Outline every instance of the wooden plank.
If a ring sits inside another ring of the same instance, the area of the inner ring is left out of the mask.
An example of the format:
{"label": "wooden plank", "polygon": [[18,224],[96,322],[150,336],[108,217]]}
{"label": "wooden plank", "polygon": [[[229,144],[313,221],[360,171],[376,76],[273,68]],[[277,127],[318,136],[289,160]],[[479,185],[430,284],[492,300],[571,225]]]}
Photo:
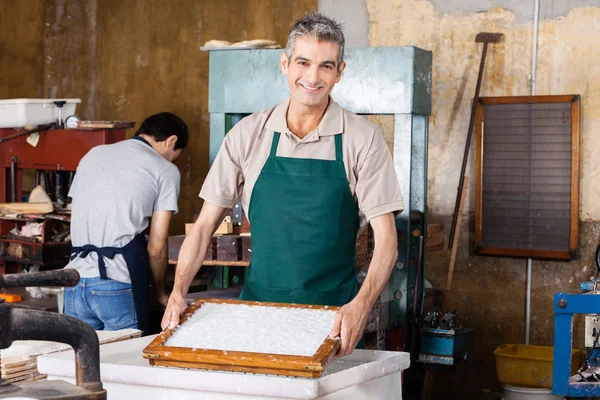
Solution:
{"label": "wooden plank", "polygon": [[317,372],[309,371],[271,368],[253,367],[247,367],[235,365],[217,365],[205,363],[191,362],[156,360],[150,360],[151,365],[192,369],[199,369],[246,373],[263,374],[311,378],[316,378],[319,376]]}
{"label": "wooden plank", "polygon": [[19,203],[0,203],[0,209],[8,210],[13,211],[24,214],[45,214],[53,212],[53,208],[52,203],[33,203],[21,202]]}
{"label": "wooden plank", "polygon": [[491,97],[480,97],[479,101],[482,104],[511,104],[526,103],[530,104],[537,103],[565,103],[575,101],[577,95],[543,95],[541,96],[513,96]]}
{"label": "wooden plank", "polygon": [[7,366],[3,365],[0,369],[0,374],[1,372],[2,377],[7,377],[7,375],[13,374],[19,372],[31,370],[36,370],[36,365],[37,365],[35,360],[33,360],[23,365],[17,366]]}
{"label": "wooden plank", "polygon": [[451,255],[446,285],[446,291],[450,290],[454,269],[461,228],[462,222],[462,217],[464,204],[469,181],[469,177],[465,175],[463,187],[461,189],[462,193],[458,212],[456,224],[454,240],[453,242]]}
{"label": "wooden plank", "polygon": [[31,357],[27,356],[7,356],[9,357],[2,356],[2,350],[0,350],[0,364],[1,368],[15,368],[24,366],[31,363],[35,363],[35,359]]}
{"label": "wooden plank", "polygon": [[482,212],[483,208],[483,162],[484,140],[483,108],[482,103],[478,103],[475,128],[477,133],[476,138],[476,201],[475,242],[477,247],[481,247],[483,242],[482,231],[482,220],[483,216]]}
{"label": "wooden plank", "polygon": [[107,129],[124,128],[126,129],[135,127],[136,121],[79,121],[77,124],[79,129]]}
{"label": "wooden plank", "polygon": [[218,235],[225,235],[232,234],[233,232],[233,224],[232,220],[230,216],[226,216],[219,226],[215,232],[213,236]]}
{"label": "wooden plank", "polygon": [[22,382],[26,382],[35,381],[47,378],[47,375],[43,375],[36,371],[35,373],[32,373],[18,377],[9,379],[6,379],[5,382],[11,383]]}
{"label": "wooden plank", "polygon": [[[250,263],[249,261],[229,261],[211,260],[207,260],[202,263],[203,266],[227,266],[244,267],[248,267]],[[173,265],[177,265],[177,260],[173,259],[169,259],[169,264]]]}
{"label": "wooden plank", "polygon": [[483,247],[478,249],[477,250],[478,254],[485,255],[502,255],[512,257],[541,258],[539,259],[551,259],[570,260],[573,258],[569,252],[555,251],[546,251],[517,249],[497,248],[489,248]]}
{"label": "wooden plank", "polygon": [[431,251],[440,250],[444,249],[444,224],[433,224],[427,226],[427,230],[426,251]]}
{"label": "wooden plank", "polygon": [[[164,345],[176,329],[167,329],[157,336],[143,351],[143,357],[149,359],[152,365],[165,365],[164,362],[171,363],[171,366],[180,366],[185,363],[185,368],[228,370],[240,372],[267,373],[291,376],[306,376],[317,377],[321,375],[327,362],[331,360],[341,345],[340,340],[327,337],[323,343],[312,357],[248,352],[215,350],[198,348],[194,349]],[[337,311],[339,307],[247,301],[220,299],[196,300],[185,310],[180,319],[181,326],[205,303],[224,304],[233,304],[281,308],[324,309]]]}
{"label": "wooden plank", "polygon": [[30,365],[25,367],[12,369],[13,370],[2,371],[2,379],[11,379],[16,378],[27,375],[38,373],[37,366],[37,365],[32,366]]}

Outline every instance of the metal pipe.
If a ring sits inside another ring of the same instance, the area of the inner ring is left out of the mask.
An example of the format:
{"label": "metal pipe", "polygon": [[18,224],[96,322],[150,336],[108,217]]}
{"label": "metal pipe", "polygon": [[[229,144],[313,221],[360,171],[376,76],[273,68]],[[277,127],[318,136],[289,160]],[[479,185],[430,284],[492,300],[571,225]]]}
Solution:
{"label": "metal pipe", "polygon": [[531,78],[531,94],[533,97],[536,93],[536,86],[537,54],[538,30],[539,22],[539,12],[540,0],[534,0],[534,18],[532,50]]}
{"label": "metal pipe", "polygon": [[419,236],[418,240],[419,240],[416,270],[415,283],[413,295],[412,318],[412,325],[410,331],[410,354],[415,355],[417,348],[417,339],[419,332],[420,321],[422,317],[421,313],[422,295],[424,295],[424,290],[422,286],[423,276],[423,256],[422,256],[424,245],[424,236]]}
{"label": "metal pipe", "polygon": [[11,194],[11,202],[17,202],[17,190],[16,186],[17,186],[16,178],[17,160],[14,156],[11,160],[10,168],[10,172]]}
{"label": "metal pipe", "polygon": [[20,131],[12,135],[7,136],[2,138],[0,138],[0,143],[1,143],[15,139],[21,137],[30,135],[33,133],[40,132],[46,130],[48,130],[54,128],[56,124],[52,122],[52,124],[41,125],[33,129]]}
{"label": "metal pipe", "polygon": [[55,176],[55,193],[56,201],[62,201],[63,197],[63,179],[62,172],[60,171],[56,171]]}
{"label": "metal pipe", "polygon": [[527,284],[526,295],[526,310],[525,333],[525,343],[527,346],[530,342],[530,333],[531,311],[531,284],[532,264],[532,260],[530,257],[527,261],[527,276],[526,280]]}
{"label": "metal pipe", "polygon": [[58,287],[73,287],[79,282],[80,276],[77,270],[68,268],[67,269],[47,271],[32,273],[20,273],[0,275],[0,289],[6,288],[25,287],[53,286]]}
{"label": "metal pipe", "polygon": [[[532,51],[531,78],[531,94],[533,97],[536,93],[536,75],[537,53],[538,30],[539,22],[539,12],[540,0],[534,0],[534,11]],[[525,332],[525,344],[529,345],[530,341],[531,310],[531,296],[532,274],[532,260],[530,257],[527,261],[526,294],[526,309]]]}
{"label": "metal pipe", "polygon": [[39,340],[65,343],[71,345],[75,351],[76,371],[76,385],[93,392],[98,392],[103,390],[100,374],[100,356],[98,336],[92,327],[88,324],[75,318],[59,314],[34,310],[12,308],[12,328],[14,340]]}
{"label": "metal pipe", "polygon": [[43,172],[44,176],[44,180],[45,186],[44,188],[49,197],[52,199],[52,198],[54,194],[52,190],[52,185],[51,172],[47,170]]}

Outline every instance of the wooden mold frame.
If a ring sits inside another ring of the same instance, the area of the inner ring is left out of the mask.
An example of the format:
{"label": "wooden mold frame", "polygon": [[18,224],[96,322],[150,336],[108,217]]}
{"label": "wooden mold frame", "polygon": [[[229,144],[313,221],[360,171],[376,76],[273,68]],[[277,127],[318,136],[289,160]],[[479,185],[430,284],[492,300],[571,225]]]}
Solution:
{"label": "wooden mold frame", "polygon": [[[289,376],[311,378],[317,378],[321,376],[327,364],[331,361],[341,345],[340,340],[327,337],[312,357],[304,356],[218,350],[169,346],[164,345],[170,336],[174,333],[176,329],[167,329],[157,336],[142,352],[143,357],[149,360],[151,365],[183,368],[200,369]],[[188,306],[180,318],[180,325],[184,324],[204,303],[225,304],[233,304],[282,308],[300,308],[317,310],[322,309],[337,311],[340,307],[275,303],[217,299],[199,299]]]}
{"label": "wooden mold frame", "polygon": [[[576,259],[579,245],[579,186],[580,154],[580,106],[581,100],[579,95],[554,95],[552,96],[520,96],[498,97],[482,97],[478,99],[475,129],[477,137],[477,147],[476,172],[477,176],[475,244],[476,252],[483,255],[499,255],[503,256],[569,260]],[[571,203],[569,241],[568,251],[537,250],[533,249],[496,248],[483,247],[483,180],[484,172],[483,163],[484,141],[485,136],[483,106],[489,104],[529,104],[551,103],[571,103],[571,136],[572,140],[571,169]]]}

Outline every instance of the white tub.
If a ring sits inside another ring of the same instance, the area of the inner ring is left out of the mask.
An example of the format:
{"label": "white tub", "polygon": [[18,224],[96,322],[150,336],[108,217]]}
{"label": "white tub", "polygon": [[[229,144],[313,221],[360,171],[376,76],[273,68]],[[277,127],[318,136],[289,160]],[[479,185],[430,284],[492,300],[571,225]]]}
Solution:
{"label": "white tub", "polygon": [[6,100],[0,100],[0,128],[18,128],[28,126],[36,126],[56,122],[59,115],[59,108],[52,102],[57,101],[65,101],[66,103],[62,108],[62,114],[63,122],[69,116],[75,114],[76,104],[81,103],[81,99],[8,99]]}
{"label": "white tub", "polygon": [[552,395],[552,390],[550,389],[525,388],[506,385],[502,385],[503,391],[504,391],[503,400],[564,400],[564,397]]}
{"label": "white tub", "polygon": [[[122,399],[127,400],[138,399],[193,400],[256,400],[260,399],[277,400],[297,399],[342,400],[374,399],[381,400],[402,400],[401,387],[401,372],[409,367],[410,360],[409,353],[361,350],[357,350],[351,355],[333,362],[327,370],[327,375],[317,379],[293,378],[251,374],[190,370],[161,367],[151,367],[146,359],[142,359],[141,352],[155,336],[150,336],[116,343],[108,344],[100,346],[101,360],[101,378],[110,400]],[[38,357],[38,370],[43,374],[47,374],[49,379],[61,379],[74,383],[75,370],[73,350]]]}

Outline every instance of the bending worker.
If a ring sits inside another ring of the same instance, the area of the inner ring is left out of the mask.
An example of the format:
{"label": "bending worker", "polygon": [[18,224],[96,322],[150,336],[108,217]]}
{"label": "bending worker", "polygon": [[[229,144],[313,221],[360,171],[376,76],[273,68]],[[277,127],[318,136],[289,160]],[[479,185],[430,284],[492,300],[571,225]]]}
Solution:
{"label": "bending worker", "polygon": [[[173,163],[188,143],[188,130],[186,124],[176,115],[166,112],[153,115],[145,120],[134,137],[114,144],[95,147],[80,161],[69,195],[72,199],[71,233],[73,246],[71,260],[67,267],[77,269],[82,279],[76,287],[65,289],[65,314],[81,319],[97,330],[113,330],[137,328],[148,334],[160,328],[149,328],[150,302],[150,268],[159,303],[166,307],[167,299],[164,289],[164,277],[167,264],[167,241],[171,215],[178,210],[178,198],[180,186],[180,172]],[[150,232],[147,243],[144,233],[150,223]]]}
{"label": "bending worker", "polygon": [[[214,232],[230,209],[241,199],[251,225],[252,247],[252,265],[247,269],[241,299],[246,300],[340,306],[331,336],[341,336],[340,356],[351,353],[361,338],[371,309],[387,282],[397,257],[397,240],[394,214],[403,209],[403,202],[391,155],[381,132],[373,123],[340,107],[329,95],[344,71],[344,37],[340,24],[320,14],[313,13],[296,22],[289,34],[287,46],[280,59],[281,69],[288,82],[290,98],[271,109],[255,113],[241,120],[228,133],[199,194],[205,200],[201,213],[182,245],[177,265],[175,282],[162,323],[163,329],[176,325],[186,305],[185,295],[204,258]],[[357,233],[368,222],[373,227],[375,242],[374,253],[366,279],[359,292],[355,263]]]}

